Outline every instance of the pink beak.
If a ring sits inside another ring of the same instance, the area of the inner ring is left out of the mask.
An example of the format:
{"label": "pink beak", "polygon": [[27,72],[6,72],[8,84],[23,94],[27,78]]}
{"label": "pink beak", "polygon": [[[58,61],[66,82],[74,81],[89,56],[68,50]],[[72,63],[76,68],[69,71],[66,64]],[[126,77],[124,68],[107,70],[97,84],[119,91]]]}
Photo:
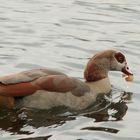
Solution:
{"label": "pink beak", "polygon": [[122,68],[122,72],[127,75],[132,75],[134,74],[130,71],[128,66],[126,64],[126,66]]}

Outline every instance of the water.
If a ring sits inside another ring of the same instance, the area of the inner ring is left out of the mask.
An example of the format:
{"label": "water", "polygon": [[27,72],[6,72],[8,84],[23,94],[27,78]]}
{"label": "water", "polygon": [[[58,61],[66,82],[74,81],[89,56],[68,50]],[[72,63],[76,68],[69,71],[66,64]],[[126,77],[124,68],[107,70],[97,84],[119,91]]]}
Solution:
{"label": "water", "polygon": [[[1,68],[0,75],[16,72],[33,68],[46,67],[57,69],[69,75],[82,79],[84,67],[89,58],[98,51],[110,48],[119,49],[125,53],[129,64],[135,76],[134,82],[126,83],[121,77],[121,73],[117,72],[111,72],[110,75],[111,82],[113,86],[113,97],[109,97],[109,99],[103,99],[101,103],[99,101],[94,108],[90,108],[84,112],[71,112],[64,108],[57,108],[53,110],[44,111],[38,110],[28,110],[24,109],[20,110],[9,110],[1,109],[0,114],[0,140],[14,140],[32,138],[36,140],[42,140],[46,139],[51,140],[61,139],[74,140],[132,140],[136,140],[140,139],[140,111],[139,107],[140,93],[139,94],[140,89],[139,85],[140,81],[139,68],[140,70],[140,39],[139,41],[140,35],[140,1],[138,0],[109,0],[105,1],[101,0],[58,0],[60,1],[52,0],[0,0],[0,62]],[[121,98],[126,90],[126,95],[130,96],[133,94],[131,100],[127,101]]]}

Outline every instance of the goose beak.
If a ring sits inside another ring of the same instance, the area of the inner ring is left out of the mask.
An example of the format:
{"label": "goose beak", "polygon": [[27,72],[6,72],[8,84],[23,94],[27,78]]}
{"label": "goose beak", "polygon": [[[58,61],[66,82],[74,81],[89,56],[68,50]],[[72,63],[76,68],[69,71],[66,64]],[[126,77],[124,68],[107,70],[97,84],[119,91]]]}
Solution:
{"label": "goose beak", "polygon": [[126,66],[122,68],[122,72],[127,75],[133,75],[133,74],[130,70],[128,66],[126,64]]}

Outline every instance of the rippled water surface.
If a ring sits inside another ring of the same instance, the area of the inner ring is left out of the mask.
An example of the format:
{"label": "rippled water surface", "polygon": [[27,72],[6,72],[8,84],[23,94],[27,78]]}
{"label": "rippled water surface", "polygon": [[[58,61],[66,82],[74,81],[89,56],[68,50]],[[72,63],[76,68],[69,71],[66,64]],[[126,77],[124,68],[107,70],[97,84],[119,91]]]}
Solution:
{"label": "rippled water surface", "polygon": [[[84,67],[89,58],[98,51],[110,48],[119,49],[125,53],[129,64],[135,76],[134,82],[126,83],[122,78],[120,72],[110,72],[110,79],[113,86],[112,92],[113,96],[108,99],[102,98],[94,107],[82,112],[71,112],[64,108],[58,108],[51,110],[28,110],[24,109],[20,110],[11,110],[1,109],[0,114],[0,140],[9,140],[26,139],[31,140],[30,138],[38,140],[56,140],[60,139],[67,140],[140,140],[140,109],[139,105],[140,95],[140,77],[139,73],[140,65],[140,0],[58,0],[0,0],[0,62],[1,68],[0,75],[16,72],[33,68],[46,67],[57,69],[71,76],[83,79],[83,74]],[[132,99],[127,99],[132,95]]]}

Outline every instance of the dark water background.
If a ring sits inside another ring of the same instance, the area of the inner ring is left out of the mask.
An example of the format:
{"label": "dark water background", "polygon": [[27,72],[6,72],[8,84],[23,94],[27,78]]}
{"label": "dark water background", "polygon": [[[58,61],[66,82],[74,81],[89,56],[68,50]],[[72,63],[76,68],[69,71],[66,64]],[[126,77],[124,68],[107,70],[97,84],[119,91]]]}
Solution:
{"label": "dark water background", "polygon": [[140,0],[134,0],[72,0],[0,0],[0,75],[16,72],[33,68],[46,67],[57,69],[69,75],[82,79],[84,67],[89,57],[96,53],[98,51],[110,48],[119,49],[125,53],[129,64],[135,76],[134,82],[128,83],[123,80],[120,72],[111,72],[110,75],[111,82],[113,86],[112,97],[104,98],[97,101],[96,105],[82,112],[71,112],[64,108],[56,108],[52,110],[29,110],[25,109],[19,110],[10,110],[0,109],[0,140],[14,140],[32,138],[35,140],[56,140],[60,139],[67,140],[140,140],[140,109],[139,105],[140,99],[140,76],[139,72],[140,68]]}

